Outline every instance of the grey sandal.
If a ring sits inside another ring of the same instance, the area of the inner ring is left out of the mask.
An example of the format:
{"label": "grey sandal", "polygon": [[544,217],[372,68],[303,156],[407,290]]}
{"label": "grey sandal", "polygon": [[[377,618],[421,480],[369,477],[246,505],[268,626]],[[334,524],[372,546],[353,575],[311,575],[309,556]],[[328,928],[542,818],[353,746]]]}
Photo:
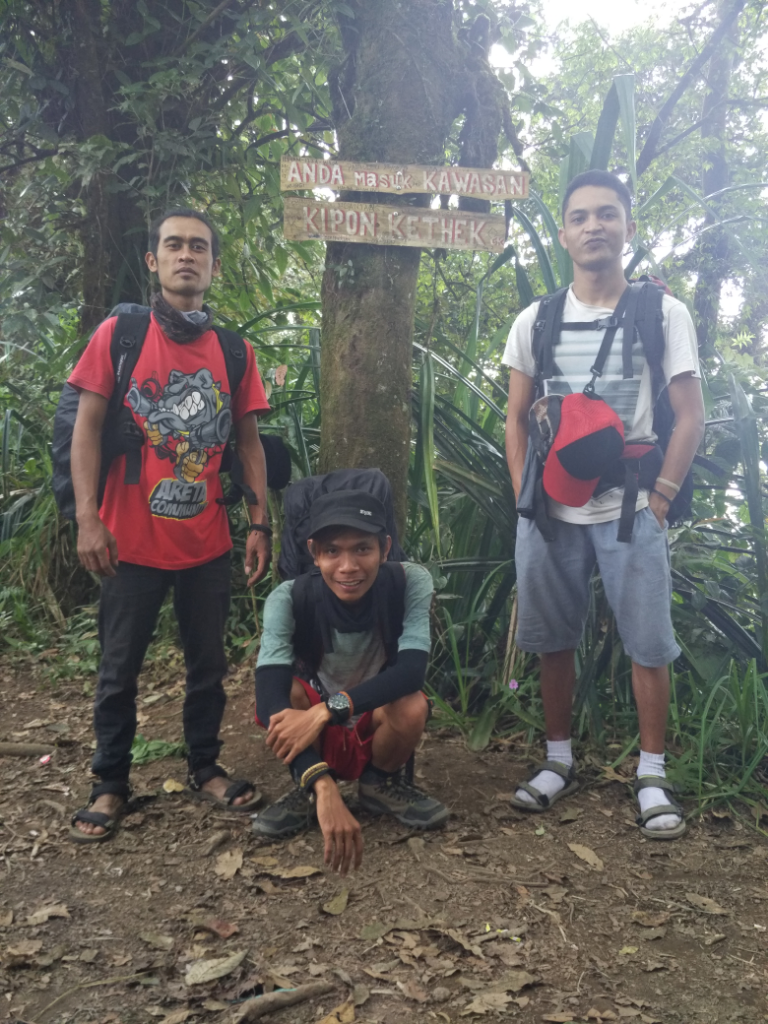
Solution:
{"label": "grey sandal", "polygon": [[[647,788],[658,788],[664,790],[670,803],[655,806],[640,812],[636,818],[637,823],[643,836],[650,839],[669,841],[677,839],[686,831],[686,825],[683,806],[672,795],[678,790],[674,784],[665,778],[653,776],[644,776],[634,779],[633,790],[636,800],[640,791]],[[671,829],[650,829],[646,827],[650,820],[667,814],[677,814],[681,819],[679,825]]]}
{"label": "grey sandal", "polygon": [[[536,766],[527,781],[519,783],[515,788],[525,791],[534,799],[535,803],[524,802],[513,795],[510,799],[510,804],[518,809],[535,813],[541,813],[547,810],[560,799],[573,794],[579,789],[579,783],[576,776],[576,762],[570,767],[555,761],[545,760]],[[531,786],[531,781],[541,772],[546,770],[552,772],[565,779],[565,786],[551,797]]]}

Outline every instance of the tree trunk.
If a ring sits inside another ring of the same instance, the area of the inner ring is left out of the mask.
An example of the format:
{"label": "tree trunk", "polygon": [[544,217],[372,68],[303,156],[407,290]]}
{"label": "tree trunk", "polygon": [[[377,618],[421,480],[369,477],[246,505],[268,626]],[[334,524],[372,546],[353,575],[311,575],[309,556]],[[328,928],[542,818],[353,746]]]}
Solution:
{"label": "tree trunk", "polygon": [[[710,195],[726,187],[729,183],[726,146],[727,103],[731,73],[739,38],[738,21],[734,21],[726,37],[710,59],[702,117],[704,121],[701,132],[702,140],[702,186],[704,195]],[[699,349],[703,356],[712,353],[717,324],[722,284],[728,273],[729,240],[726,231],[716,227],[703,235],[699,243],[699,269],[694,298],[694,311]],[[707,213],[705,224],[713,224],[719,216]],[[721,207],[722,201],[714,200],[709,202],[717,212]]]}
{"label": "tree trunk", "polygon": [[[140,301],[146,274],[142,266],[145,249],[146,224],[140,210],[125,193],[114,190],[116,181],[112,170],[106,168],[95,171],[85,189],[85,214],[80,232],[83,248],[81,329],[87,334],[100,322],[114,303],[125,300]],[[78,135],[83,144],[98,136],[116,140],[111,109],[117,101],[109,86],[107,72],[112,59],[103,27],[104,6],[100,0],[70,0],[69,12],[74,30],[74,41],[69,53],[73,83]],[[122,173],[129,173],[125,165]]]}
{"label": "tree trunk", "polygon": [[[413,321],[420,249],[334,243],[328,245],[322,287],[321,403],[322,411],[320,469],[325,472],[338,468],[378,467],[388,476],[393,488],[398,529],[404,530],[410,441]],[[462,89],[464,70],[452,33],[452,3],[448,0],[359,0],[353,6],[355,15],[343,24],[346,63],[332,83],[340,159],[357,161],[442,164],[451,123],[463,106]],[[429,196],[376,196],[347,193],[343,198],[427,207]]]}

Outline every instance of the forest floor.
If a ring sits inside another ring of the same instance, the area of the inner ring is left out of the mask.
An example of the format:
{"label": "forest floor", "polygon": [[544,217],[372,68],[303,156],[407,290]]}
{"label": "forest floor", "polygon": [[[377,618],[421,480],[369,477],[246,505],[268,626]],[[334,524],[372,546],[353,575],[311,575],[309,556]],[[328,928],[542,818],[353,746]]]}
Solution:
{"label": "forest floor", "polygon": [[[69,815],[87,798],[91,703],[82,679],[47,683],[45,661],[0,663],[0,740],[57,744],[47,765],[35,757],[0,757],[0,1020],[28,1024],[183,1024],[229,1024],[243,1014],[244,1000],[272,990],[326,981],[328,991],[269,1016],[276,1024],[453,1022],[503,1018],[525,1023],[621,1021],[640,1024],[714,1024],[768,1021],[768,841],[747,824],[726,816],[695,818],[681,842],[645,842],[638,832],[623,776],[588,763],[584,790],[546,815],[523,816],[506,801],[534,753],[496,745],[477,755],[445,730],[429,731],[416,758],[417,780],[451,807],[451,822],[440,832],[414,835],[394,822],[362,816],[365,858],[360,872],[343,880],[323,869],[321,836],[315,830],[282,845],[260,845],[249,831],[250,820],[163,790],[164,782],[184,780],[184,761],[170,757],[133,770],[139,808],[124,819],[115,840],[93,848],[68,842]],[[288,778],[252,724],[252,668],[242,667],[229,676],[222,762],[240,776],[252,778],[270,801],[287,789]],[[141,679],[140,732],[149,739],[179,740],[183,681],[179,661],[170,661]],[[226,975],[192,984],[211,959]]]}

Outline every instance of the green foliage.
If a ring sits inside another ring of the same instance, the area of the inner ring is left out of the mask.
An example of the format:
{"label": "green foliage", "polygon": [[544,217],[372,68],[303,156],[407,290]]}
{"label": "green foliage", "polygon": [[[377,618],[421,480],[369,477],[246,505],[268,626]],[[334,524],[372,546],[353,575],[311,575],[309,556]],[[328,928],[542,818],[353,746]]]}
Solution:
{"label": "green foliage", "polygon": [[[647,27],[600,46],[588,24],[547,42],[535,21],[494,0],[456,2],[457,21],[487,12],[510,59],[499,73],[533,170],[531,199],[514,205],[505,253],[424,253],[418,285],[407,552],[430,567],[437,591],[430,683],[440,719],[462,731],[473,750],[501,735],[534,742],[543,726],[535,664],[513,646],[516,511],[503,447],[507,376],[500,357],[513,317],[536,295],[572,281],[572,263],[556,237],[562,189],[576,171],[592,166],[620,171],[634,186],[639,235],[628,271],[660,271],[683,301],[694,295],[697,240],[716,227],[729,232],[729,279],[745,296],[741,313],[718,322],[718,356],[706,366],[707,456],[721,473],[697,469],[693,518],[671,534],[675,627],[685,651],[675,677],[672,729],[677,771],[704,805],[723,799],[757,799],[765,740],[766,575],[760,557],[768,404],[764,380],[765,217],[759,190],[768,152],[761,107],[766,75],[756,10],[749,10],[728,108],[732,187],[717,198],[701,195],[701,115],[705,84],[699,75],[676,104],[655,158],[641,175],[636,166],[657,112],[714,27],[709,7],[662,31]],[[92,609],[97,585],[76,563],[74,529],[56,515],[50,487],[50,437],[57,394],[85,341],[83,303],[143,298],[149,286],[142,262],[148,218],[171,202],[207,209],[222,230],[222,273],[209,297],[221,323],[245,334],[254,346],[273,410],[261,429],[281,436],[290,448],[296,478],[314,472],[319,453],[319,301],[322,250],[313,243],[287,243],[280,234],[279,158],[286,152],[333,153],[329,88],[339,48],[336,18],[352,9],[336,0],[295,0],[279,6],[174,0],[100,4],[103,101],[100,124],[86,128],[87,91],[78,86],[75,25],[60,18],[65,5],[0,2],[3,108],[0,118],[0,542],[0,637],[15,656],[56,651],[46,662],[49,680],[94,674],[98,653]],[[582,741],[630,752],[637,731],[629,666],[599,584],[579,657],[575,733]],[[277,582],[276,567],[254,595],[244,586],[245,517],[236,509],[232,520],[234,596],[227,637],[233,657],[250,657],[258,646],[262,599]],[[549,43],[555,69],[535,80],[529,66]],[[88,234],[101,209],[117,245]],[[172,614],[164,609],[158,631],[164,648],[176,636]],[[457,120],[446,148],[446,163],[456,159],[462,123]],[[95,273],[105,286],[95,299],[83,299]],[[269,508],[279,536],[280,501],[272,494]]]}
{"label": "green foliage", "polygon": [[765,760],[768,755],[768,691],[765,674],[759,673],[754,660],[745,665],[730,660],[714,678],[691,659],[691,671],[674,679],[671,719],[673,742],[676,746],[675,774],[689,792],[696,796],[700,809],[726,802],[742,801],[754,807],[759,819],[765,791]]}
{"label": "green foliage", "polygon": [[186,745],[183,741],[175,742],[169,742],[162,740],[148,740],[139,732],[135,737],[131,749],[131,759],[133,765],[142,765],[169,757],[180,758],[186,757],[188,752]]}

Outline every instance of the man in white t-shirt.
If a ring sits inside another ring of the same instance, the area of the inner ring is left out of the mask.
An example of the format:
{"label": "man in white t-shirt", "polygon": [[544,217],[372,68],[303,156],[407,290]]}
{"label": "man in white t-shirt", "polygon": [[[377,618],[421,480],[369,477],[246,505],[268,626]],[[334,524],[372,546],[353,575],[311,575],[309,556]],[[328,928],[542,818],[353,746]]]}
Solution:
{"label": "man in white t-shirt", "polygon": [[[638,824],[647,838],[676,839],[685,829],[683,814],[665,777],[664,753],[669,697],[668,663],[680,654],[670,622],[671,580],[665,517],[703,436],[704,413],[694,327],[685,305],[665,294],[662,305],[664,342],[662,369],[676,423],[653,489],[639,491],[630,543],[620,542],[617,535],[624,487],[609,488],[577,508],[546,499],[552,538],[547,542],[534,521],[519,517],[516,550],[519,614],[517,644],[523,650],[538,653],[547,738],[547,760],[516,791],[512,804],[537,813],[578,788],[570,738],[575,668],[574,657],[588,613],[590,576],[597,564],[626,652],[631,656],[633,689],[638,709],[641,749],[635,791],[639,804]],[[607,172],[592,170],[575,177],[566,190],[559,238],[574,262],[574,281],[566,297],[562,323],[593,322],[612,315],[627,286],[621,259],[636,230],[629,191],[619,178]],[[538,301],[519,314],[511,330],[502,361],[511,368],[505,450],[514,489],[519,500],[537,369],[532,346]],[[622,370],[622,331],[619,327],[595,390],[622,419],[626,443],[654,442],[651,375],[638,338],[632,348],[633,377],[625,380]],[[580,392],[589,381],[605,331],[561,331],[551,375],[543,384],[544,394]]]}

